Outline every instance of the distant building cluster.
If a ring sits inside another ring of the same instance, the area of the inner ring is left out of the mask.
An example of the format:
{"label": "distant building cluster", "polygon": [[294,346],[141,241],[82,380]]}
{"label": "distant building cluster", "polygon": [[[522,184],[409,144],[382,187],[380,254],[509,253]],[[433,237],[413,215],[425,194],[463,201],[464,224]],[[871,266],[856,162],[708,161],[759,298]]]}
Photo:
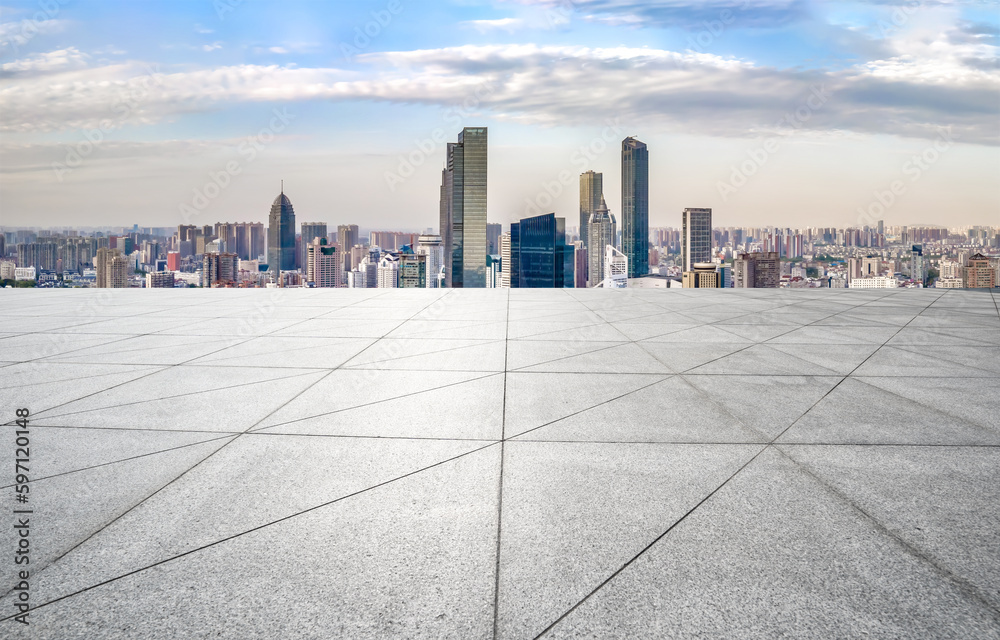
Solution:
{"label": "distant building cluster", "polygon": [[202,287],[444,288],[676,288],[896,288],[900,287],[991,288],[1000,285],[1000,225],[957,228],[869,225],[847,228],[715,227],[712,208],[690,207],[678,212],[678,227],[649,228],[649,148],[633,136],[621,143],[620,211],[617,217],[607,204],[603,174],[590,169],[579,175],[579,215],[570,218],[542,212],[505,224],[488,222],[488,128],[466,126],[446,149],[439,193],[438,228],[422,232],[363,229],[358,224],[297,223],[293,203],[282,187],[270,207],[267,222],[219,222],[212,225],[182,224],[175,228],[86,229],[0,229],[0,278],[6,286],[145,288]]}

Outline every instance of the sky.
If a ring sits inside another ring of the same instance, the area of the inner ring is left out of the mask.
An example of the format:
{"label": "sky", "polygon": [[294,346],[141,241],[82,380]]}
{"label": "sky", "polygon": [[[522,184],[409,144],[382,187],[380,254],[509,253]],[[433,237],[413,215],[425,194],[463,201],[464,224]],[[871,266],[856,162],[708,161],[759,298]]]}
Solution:
{"label": "sky", "polygon": [[300,222],[359,225],[369,229],[437,229],[439,188],[446,146],[466,126],[489,126],[488,221],[503,223],[553,211],[575,227],[579,203],[578,175],[587,170],[603,172],[606,201],[615,216],[621,211],[620,152],[622,138],[633,136],[648,144],[650,161],[650,226],[679,226],[684,207],[713,207],[715,226],[857,226],[884,219],[887,225],[1000,225],[1000,0],[873,0],[846,2],[791,0],[382,0],[370,1],[154,0],[0,0],[0,226],[164,226],[265,220],[282,181]]}

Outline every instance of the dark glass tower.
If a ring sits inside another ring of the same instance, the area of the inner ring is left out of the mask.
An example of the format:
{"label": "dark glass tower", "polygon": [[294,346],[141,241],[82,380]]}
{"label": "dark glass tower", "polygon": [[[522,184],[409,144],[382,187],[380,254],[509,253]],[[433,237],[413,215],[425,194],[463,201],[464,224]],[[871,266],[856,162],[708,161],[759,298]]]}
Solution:
{"label": "dark glass tower", "polygon": [[565,243],[565,220],[551,213],[521,220],[517,225],[518,244],[515,258],[513,239],[516,225],[512,224],[512,264],[518,264],[518,277],[517,288],[555,288],[572,287],[574,268],[573,255],[574,247]]}
{"label": "dark glass tower", "polygon": [[628,257],[628,277],[632,278],[646,275],[649,271],[648,238],[648,152],[645,144],[629,136],[622,143],[622,211],[621,215],[622,243],[622,252]]}
{"label": "dark glass tower", "polygon": [[466,127],[459,135],[457,143],[449,143],[447,147],[447,164],[442,176],[440,215],[440,234],[446,246],[446,286],[461,288],[481,288],[486,286],[487,224],[486,200],[487,192],[487,153],[488,131],[486,127]]}
{"label": "dark glass tower", "polygon": [[295,250],[296,245],[295,222],[295,216],[292,204],[287,196],[285,196],[282,189],[281,193],[274,201],[271,208],[269,218],[268,245],[268,269],[274,271],[294,270],[296,261]]}

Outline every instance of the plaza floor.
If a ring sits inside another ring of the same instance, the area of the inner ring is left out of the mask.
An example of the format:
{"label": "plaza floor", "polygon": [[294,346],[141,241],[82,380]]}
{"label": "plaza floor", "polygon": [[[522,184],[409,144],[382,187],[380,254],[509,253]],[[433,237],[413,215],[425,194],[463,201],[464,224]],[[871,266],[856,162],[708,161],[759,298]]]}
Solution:
{"label": "plaza floor", "polygon": [[[93,290],[0,290],[0,424],[12,425],[18,408],[30,410],[30,501],[15,503],[15,426],[5,426],[0,447],[0,638],[408,638],[893,637],[1000,638],[1000,294],[970,290]],[[18,534],[13,509],[30,509],[30,626],[16,623]]]}

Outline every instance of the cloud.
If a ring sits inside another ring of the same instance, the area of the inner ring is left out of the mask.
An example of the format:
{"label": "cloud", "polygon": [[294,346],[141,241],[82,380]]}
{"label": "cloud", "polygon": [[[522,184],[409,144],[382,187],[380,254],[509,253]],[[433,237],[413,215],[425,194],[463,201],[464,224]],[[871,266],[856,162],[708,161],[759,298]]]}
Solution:
{"label": "cloud", "polygon": [[38,20],[34,19],[23,19],[25,20],[0,23],[0,50],[12,50],[16,53],[20,47],[26,44],[37,35],[47,35],[60,32],[67,26],[68,21],[57,19]]}
{"label": "cloud", "polygon": [[473,29],[483,34],[499,31],[504,31],[512,33],[525,27],[526,23],[525,20],[518,18],[504,18],[500,19],[495,19],[471,20],[462,22],[461,26]]}
{"label": "cloud", "polygon": [[222,43],[217,41],[210,44],[201,45],[200,49],[205,52],[209,52],[223,48],[222,47]]}
{"label": "cloud", "polygon": [[73,69],[78,69],[86,66],[87,55],[73,47],[68,48],[19,59],[0,65],[0,78],[12,77],[20,75],[27,75],[38,76]]}
{"label": "cloud", "polygon": [[772,27],[782,25],[805,18],[809,13],[809,6],[805,0],[703,0],[696,2],[682,0],[505,0],[511,3],[542,8],[552,15],[562,15],[567,18],[572,14],[579,14],[584,20],[615,26],[670,28],[704,28],[704,23],[732,17],[743,27]]}
{"label": "cloud", "polygon": [[[933,138],[941,127],[951,127],[961,143],[1000,144],[996,107],[1000,78],[999,71],[967,63],[969,59],[985,62],[996,57],[996,47],[981,44],[953,45],[943,36],[929,41],[921,36],[906,42],[894,56],[835,71],[763,67],[746,60],[696,53],[643,48],[518,45],[467,46],[361,55],[358,61],[372,66],[367,72],[282,66],[244,65],[161,73],[131,110],[131,123],[154,122],[184,113],[223,109],[240,102],[288,102],[312,100],[370,100],[451,107],[476,96],[477,109],[496,118],[543,125],[596,125],[615,117],[648,130],[723,136],[755,136],[770,131],[790,129],[778,120],[802,107],[820,86],[829,99],[800,124],[801,131],[823,136],[848,132]],[[92,127],[109,113],[116,98],[145,75],[139,65],[131,64],[73,70],[54,75],[22,78],[0,84],[0,130],[28,132]]]}
{"label": "cloud", "polygon": [[267,49],[269,52],[277,54],[285,54],[289,53],[288,50],[283,47],[279,46],[273,46]]}

